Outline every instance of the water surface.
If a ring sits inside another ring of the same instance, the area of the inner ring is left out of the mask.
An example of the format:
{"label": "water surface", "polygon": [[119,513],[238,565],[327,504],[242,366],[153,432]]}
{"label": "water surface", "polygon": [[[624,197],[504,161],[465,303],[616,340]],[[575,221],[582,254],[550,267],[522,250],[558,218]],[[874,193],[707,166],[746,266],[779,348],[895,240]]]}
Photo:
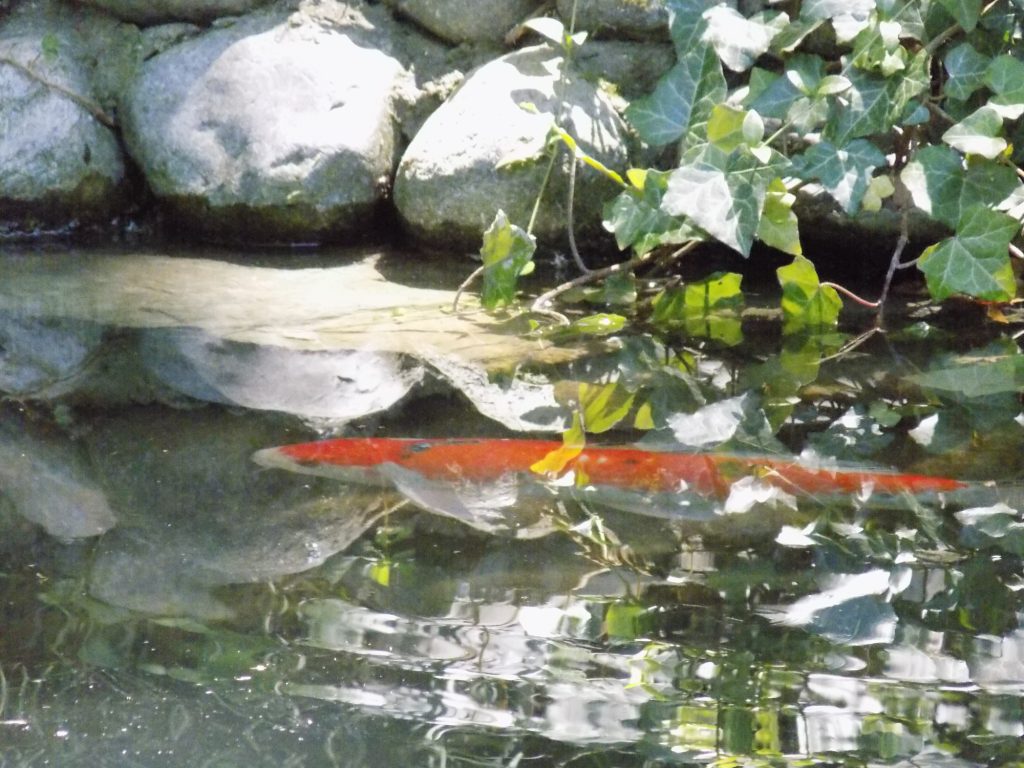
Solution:
{"label": "water surface", "polygon": [[[20,253],[5,256],[0,294],[0,385],[9,396],[0,414],[0,766],[375,766],[1006,765],[1024,760],[1024,533],[1019,494],[1024,446],[1018,316],[997,324],[973,307],[892,306],[887,331],[851,344],[871,321],[854,313],[837,333],[784,335],[770,313],[748,313],[724,331],[720,325],[606,339],[523,340],[480,318],[487,345],[441,310],[461,274],[364,298],[358,324],[341,286],[367,254],[340,254],[252,268],[229,260],[201,266],[161,256]],[[953,476],[976,484],[961,495],[780,498],[744,492],[745,509],[632,499],[630,504],[584,492],[543,511],[544,529],[520,540],[425,510],[400,491],[257,467],[249,457],[260,448],[335,434],[390,436],[511,436],[515,428],[556,436],[582,396],[590,388],[611,386],[629,414],[593,440],[784,456]],[[304,294],[306,277],[322,290]]]}

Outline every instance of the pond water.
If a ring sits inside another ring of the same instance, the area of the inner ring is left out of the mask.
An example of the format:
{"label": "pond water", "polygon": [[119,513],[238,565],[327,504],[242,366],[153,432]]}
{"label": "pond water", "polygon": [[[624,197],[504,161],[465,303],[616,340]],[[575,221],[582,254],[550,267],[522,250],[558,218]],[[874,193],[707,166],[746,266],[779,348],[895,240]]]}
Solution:
{"label": "pond water", "polygon": [[[824,765],[979,766],[1024,764],[1024,447],[1022,319],[1016,311],[894,302],[884,332],[862,336],[872,318],[850,311],[837,332],[785,333],[773,312],[755,309],[645,334],[524,340],[469,309],[470,321],[442,310],[460,276],[415,267],[416,288],[389,257],[366,262],[366,253],[207,263],[155,254],[8,252],[0,267],[0,490],[0,766],[737,766]],[[816,466],[945,476],[967,484],[953,493],[877,492],[869,479],[855,492],[781,493],[762,472],[734,478],[726,499],[702,499],[690,493],[604,493],[597,475],[537,499],[485,483],[459,488],[461,507],[445,510],[437,480],[412,476],[382,488],[255,464],[256,450],[328,436],[509,438],[515,428],[555,440],[573,412],[585,412],[596,443],[764,457]],[[516,524],[502,531],[486,521],[493,509]],[[367,264],[395,282],[371,285]]]}

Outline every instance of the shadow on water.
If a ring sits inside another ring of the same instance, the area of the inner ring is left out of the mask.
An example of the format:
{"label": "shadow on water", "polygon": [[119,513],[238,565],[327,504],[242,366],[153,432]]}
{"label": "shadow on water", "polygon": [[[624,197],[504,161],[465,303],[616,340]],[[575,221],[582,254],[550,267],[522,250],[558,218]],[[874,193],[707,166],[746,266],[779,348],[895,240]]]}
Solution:
{"label": "shadow on water", "polygon": [[[359,766],[992,765],[1024,760],[1024,532],[1018,488],[1024,445],[1020,398],[1019,317],[999,329],[947,312],[904,306],[892,331],[848,351],[851,334],[780,338],[775,320],[751,313],[723,338],[679,333],[549,346],[441,312],[452,292],[388,284],[360,255],[288,269],[82,253],[77,261],[28,254],[0,264],[0,385],[9,398],[0,415],[0,766]],[[962,494],[877,493],[868,482],[855,493],[774,494],[765,476],[734,477],[725,499],[700,499],[684,488],[667,495],[610,493],[598,476],[525,494],[529,474],[461,487],[457,515],[436,480],[393,469],[379,486],[259,466],[250,459],[259,449],[331,435],[451,437],[555,433],[596,391],[618,416],[598,440],[819,462],[819,466],[886,467],[971,481]],[[489,515],[498,513],[518,526],[502,530]]]}

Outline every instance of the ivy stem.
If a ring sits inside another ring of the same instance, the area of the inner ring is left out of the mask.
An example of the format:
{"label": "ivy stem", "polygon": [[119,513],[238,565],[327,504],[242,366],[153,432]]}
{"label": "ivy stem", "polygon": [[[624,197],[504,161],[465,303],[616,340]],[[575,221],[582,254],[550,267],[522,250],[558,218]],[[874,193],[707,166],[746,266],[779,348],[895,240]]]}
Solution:
{"label": "ivy stem", "polygon": [[881,301],[871,301],[861,297],[849,289],[837,283],[826,281],[822,281],[819,286],[825,287],[829,287],[846,296],[856,303],[869,308],[878,308]]}
{"label": "ivy stem", "polygon": [[1024,252],[1019,248],[1011,243],[1008,247],[1010,254],[1015,258],[1024,260]]}

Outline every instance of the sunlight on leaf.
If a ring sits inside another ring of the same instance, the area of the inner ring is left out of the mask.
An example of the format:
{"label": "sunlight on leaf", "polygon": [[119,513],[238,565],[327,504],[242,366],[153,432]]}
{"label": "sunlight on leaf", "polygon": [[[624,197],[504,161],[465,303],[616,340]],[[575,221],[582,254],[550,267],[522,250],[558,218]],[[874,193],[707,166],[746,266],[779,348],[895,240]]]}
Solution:
{"label": "sunlight on leaf", "polygon": [[981,156],[991,160],[999,156],[1007,148],[1007,141],[1000,136],[1003,128],[1003,117],[993,108],[986,105],[976,110],[942,134],[943,141],[963,153]]}
{"label": "sunlight on leaf", "polygon": [[968,208],[978,204],[994,206],[1008,198],[1021,185],[1013,169],[999,163],[979,158],[965,166],[964,158],[950,146],[934,145],[920,149],[902,171],[901,178],[916,206],[952,229],[956,228]]}
{"label": "sunlight on leaf", "polygon": [[758,159],[752,152],[725,153],[710,144],[689,154],[669,177],[668,188],[662,201],[661,209],[670,214],[685,216],[721,242],[748,256],[759,224],[769,184],[787,163],[781,155],[767,147],[767,160]]}
{"label": "sunlight on leaf", "polygon": [[703,39],[711,43],[723,63],[734,72],[741,72],[749,69],[759,56],[767,52],[773,39],[786,27],[790,17],[784,13],[758,14],[748,19],[734,9],[724,4],[718,4],[704,13],[704,17],[707,22],[707,28]]}
{"label": "sunlight on leaf", "polygon": [[840,148],[825,140],[813,145],[802,154],[793,158],[793,172],[800,178],[806,180],[819,180],[832,197],[840,204],[846,213],[857,213],[875,168],[885,165],[885,157],[874,145],[864,139],[857,139]]}
{"label": "sunlight on leaf", "polygon": [[792,207],[796,199],[786,188],[781,179],[776,178],[769,185],[762,215],[757,232],[757,238],[766,244],[783,252],[796,256],[802,254],[797,217]]}

